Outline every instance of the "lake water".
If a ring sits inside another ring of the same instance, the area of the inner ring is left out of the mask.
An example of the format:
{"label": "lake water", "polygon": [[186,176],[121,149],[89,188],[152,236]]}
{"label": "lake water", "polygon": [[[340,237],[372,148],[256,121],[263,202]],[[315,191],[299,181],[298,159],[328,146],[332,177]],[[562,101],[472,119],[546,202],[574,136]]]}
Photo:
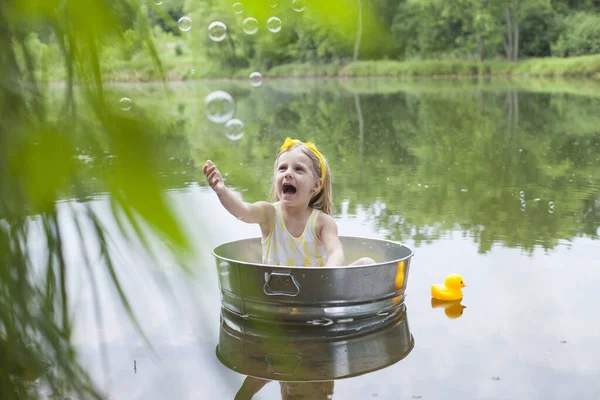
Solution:
{"label": "lake water", "polygon": [[[600,320],[595,315],[599,297],[600,261],[600,98],[576,84],[550,82],[398,81],[268,81],[256,88],[247,83],[173,84],[171,96],[156,86],[125,86],[115,89],[139,106],[157,107],[174,128],[163,140],[160,182],[194,244],[190,276],[182,272],[157,240],[158,261],[115,234],[112,250],[121,281],[143,329],[155,351],[146,346],[124,312],[109,281],[100,274],[97,283],[102,325],[98,328],[93,291],[84,268],[72,275],[70,285],[77,319],[75,341],[94,379],[115,399],[234,399],[246,376],[224,366],[215,355],[220,333],[220,298],[216,265],[210,250],[221,243],[260,235],[259,227],[241,223],[225,211],[205,182],[200,168],[210,157],[226,176],[226,183],[248,202],[267,199],[276,150],[287,136],[316,143],[332,167],[335,209],[340,234],[392,239],[414,248],[406,295],[406,327],[414,339],[414,348],[401,360],[386,367],[384,360],[407,344],[400,335],[387,337],[380,348],[368,350],[379,370],[321,385],[306,384],[297,398],[324,398],[333,389],[333,399],[600,399]],[[207,121],[204,99],[211,90],[226,90],[236,103],[235,116],[245,123],[244,137],[233,142],[224,133],[224,126]],[[461,273],[467,285],[459,312],[431,307],[430,284],[439,283],[451,272]],[[90,171],[89,202],[106,221],[111,221],[107,198],[92,179],[106,164],[81,158]],[[77,236],[72,228],[66,256],[74,266],[81,262]],[[280,399],[280,385],[271,381],[253,399]],[[299,358],[310,366],[311,358],[323,362],[323,347],[316,346]],[[345,345],[355,352],[381,339],[368,337]],[[341,373],[362,361],[350,357],[331,369]],[[79,210],[82,204],[65,201],[61,206],[66,227],[70,209]]]}

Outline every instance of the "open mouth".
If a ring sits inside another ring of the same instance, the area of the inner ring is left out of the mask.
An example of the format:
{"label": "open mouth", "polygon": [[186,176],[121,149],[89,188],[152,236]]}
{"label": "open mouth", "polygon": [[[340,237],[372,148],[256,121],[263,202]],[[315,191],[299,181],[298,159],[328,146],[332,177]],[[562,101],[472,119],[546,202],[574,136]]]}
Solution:
{"label": "open mouth", "polygon": [[295,194],[297,190],[296,187],[290,184],[288,184],[284,183],[282,187],[283,194],[286,195],[291,195]]}

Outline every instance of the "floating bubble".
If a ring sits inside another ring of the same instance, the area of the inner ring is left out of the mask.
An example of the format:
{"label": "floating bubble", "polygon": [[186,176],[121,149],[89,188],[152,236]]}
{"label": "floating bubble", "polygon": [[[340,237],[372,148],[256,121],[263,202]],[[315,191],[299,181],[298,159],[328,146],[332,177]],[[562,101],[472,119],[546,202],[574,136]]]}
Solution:
{"label": "floating bubble", "polygon": [[272,8],[276,8],[279,4],[279,0],[269,0],[269,6]]}
{"label": "floating bubble", "polygon": [[209,120],[216,123],[225,123],[226,121],[230,120],[234,113],[235,107],[233,99],[227,92],[221,91],[214,91],[205,97],[206,115]]}
{"label": "floating bubble", "polygon": [[548,210],[550,214],[554,213],[554,203],[551,201],[550,201],[548,206]]}
{"label": "floating bubble", "polygon": [[162,5],[163,1],[161,0],[154,0],[154,3],[158,6]]}
{"label": "floating bubble", "polygon": [[524,191],[520,191],[520,198],[523,199],[525,198],[525,195]]}
{"label": "floating bubble", "polygon": [[192,27],[192,22],[191,18],[187,17],[184,16],[179,19],[178,22],[179,29],[182,31],[189,31]]}
{"label": "floating bubble", "polygon": [[212,41],[219,42],[220,42],[225,39],[227,31],[227,27],[226,26],[223,22],[219,21],[214,21],[208,25],[208,33],[209,37]]}
{"label": "floating bubble", "polygon": [[521,208],[520,208],[522,212],[526,211],[526,204],[525,200],[521,200]]}
{"label": "floating bubble", "polygon": [[275,33],[281,31],[282,27],[282,23],[280,19],[276,17],[270,17],[267,22],[267,26],[269,31]]}
{"label": "floating bubble", "polygon": [[193,69],[191,69],[190,72],[190,74],[194,75],[195,74],[195,70]]}
{"label": "floating bubble", "polygon": [[292,8],[297,12],[302,12],[305,8],[305,0],[293,0],[292,3]]}
{"label": "floating bubble", "polygon": [[235,2],[232,7],[235,14],[240,14],[243,12],[244,8],[243,4],[239,2]]}
{"label": "floating bubble", "polygon": [[261,85],[262,83],[262,74],[259,72],[252,72],[249,76],[251,86],[257,87]]}
{"label": "floating bubble", "polygon": [[243,20],[243,29],[246,34],[251,35],[255,34],[258,30],[258,22],[255,18],[249,17]]}
{"label": "floating bubble", "polygon": [[225,134],[228,139],[235,141],[242,139],[244,135],[244,126],[243,122],[238,119],[230,119],[225,125]]}
{"label": "floating bubble", "polygon": [[123,111],[127,111],[131,109],[132,107],[132,102],[130,98],[124,97],[125,98],[121,98],[119,104],[120,102],[120,107]]}

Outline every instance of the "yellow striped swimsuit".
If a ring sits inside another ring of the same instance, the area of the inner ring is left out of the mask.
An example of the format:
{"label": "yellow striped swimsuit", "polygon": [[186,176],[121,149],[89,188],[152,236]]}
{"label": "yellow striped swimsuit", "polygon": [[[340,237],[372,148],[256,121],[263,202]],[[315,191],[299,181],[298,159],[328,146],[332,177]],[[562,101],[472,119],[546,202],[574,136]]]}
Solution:
{"label": "yellow striped swimsuit", "polygon": [[289,233],[285,225],[279,202],[275,203],[276,215],[274,223],[268,236],[262,240],[262,260],[263,264],[294,266],[323,266],[327,259],[324,244],[318,238],[316,234],[316,223],[320,210],[313,209],[311,214],[307,222],[303,233],[300,237],[296,238]]}

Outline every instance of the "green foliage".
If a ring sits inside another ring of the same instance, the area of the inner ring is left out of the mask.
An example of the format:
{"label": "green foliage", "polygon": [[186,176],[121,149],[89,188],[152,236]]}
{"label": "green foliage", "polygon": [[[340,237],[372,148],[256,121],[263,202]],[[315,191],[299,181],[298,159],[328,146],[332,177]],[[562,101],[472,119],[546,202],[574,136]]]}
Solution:
{"label": "green foliage", "polygon": [[[0,7],[0,120],[3,128],[0,132],[0,305],[0,397],[4,400],[36,399],[43,395],[40,388],[47,387],[54,398],[101,399],[101,393],[82,367],[72,340],[74,312],[71,308],[73,301],[67,287],[74,266],[88,271],[91,286],[95,284],[96,275],[102,267],[111,278],[111,283],[131,321],[143,335],[132,312],[131,304],[114,268],[111,239],[106,228],[111,221],[101,220],[96,210],[88,202],[86,168],[81,166],[81,159],[102,160],[112,166],[96,177],[105,194],[110,196],[113,218],[126,240],[143,245],[152,254],[147,235],[156,235],[170,241],[174,249],[181,251],[187,249],[187,242],[156,178],[160,151],[165,148],[160,132],[169,130],[159,119],[157,110],[146,112],[136,104],[127,113],[119,107],[119,95],[105,88],[101,69],[102,43],[114,43],[120,54],[111,54],[116,58],[133,58],[141,42],[154,61],[157,79],[161,79],[161,68],[148,26],[139,15],[138,1],[120,0],[109,3],[95,0],[83,2],[68,1],[8,0]],[[68,264],[66,253],[67,226],[75,227],[80,242],[90,246],[81,246],[83,262],[77,265]],[[51,89],[46,83],[54,77],[48,67],[50,61],[62,66],[58,76],[65,81],[61,89]],[[32,240],[45,256],[40,260],[32,256]],[[28,381],[40,379],[40,384],[30,385]],[[135,23],[123,16],[136,16]],[[89,227],[88,234],[84,235],[83,225]],[[61,205],[58,200],[71,200]]]}
{"label": "green foliage", "polygon": [[[126,28],[122,33],[102,35],[100,54],[101,71],[107,79],[123,81],[158,79],[153,66],[153,51],[144,37],[153,36],[157,53],[161,54],[169,79],[236,77],[246,76],[250,71],[259,70],[267,76],[333,76],[352,60],[356,44],[359,59],[383,61],[377,70],[387,71],[386,60],[450,60],[439,63],[440,69],[431,68],[432,62],[424,61],[424,71],[412,73],[391,73],[395,75],[433,75],[487,73],[505,68],[501,60],[506,58],[507,32],[507,8],[512,9],[511,28],[518,26],[518,55],[524,59],[544,57],[554,54],[562,57],[598,53],[598,19],[593,1],[505,0],[463,0],[452,2],[437,0],[418,1],[414,0],[363,2],[363,9],[358,9],[359,2],[308,3],[303,12],[295,12],[286,1],[271,9],[266,2],[256,0],[244,2],[244,11],[238,15],[232,11],[232,0],[180,0],[156,5],[152,2],[142,5],[137,14],[120,6],[114,18]],[[57,52],[61,42],[49,30],[40,28],[37,35],[31,36],[34,59],[40,70],[37,77],[54,81],[65,79],[66,74]],[[227,27],[227,36],[222,42],[211,41],[206,28],[212,21],[222,21]],[[243,31],[243,20],[248,17],[256,17],[259,22],[258,32],[252,36]],[[276,33],[267,31],[266,19],[277,15],[282,21],[282,30]],[[183,33],[177,26],[177,21],[184,14],[193,19],[193,30]],[[475,61],[495,60],[496,64],[482,63],[477,70],[469,64],[465,69],[463,63],[470,64]],[[520,65],[509,68],[511,73],[521,69]],[[362,31],[359,30],[359,10],[362,18]],[[415,70],[420,68],[415,64],[405,64]],[[42,54],[50,63],[39,61]],[[557,65],[555,61],[548,59],[548,65]],[[140,36],[143,31],[150,31],[150,35]],[[113,40],[114,35],[121,35],[120,40]]]}
{"label": "green foliage", "polygon": [[557,40],[560,30],[560,17],[556,11],[546,4],[535,4],[528,8],[521,23],[521,50],[523,54],[529,57],[545,57],[551,55],[551,46]]}
{"label": "green foliage", "polygon": [[560,56],[574,56],[600,53],[600,15],[596,14],[590,14],[579,12],[564,18],[562,31],[556,43],[552,48],[553,53]]}

